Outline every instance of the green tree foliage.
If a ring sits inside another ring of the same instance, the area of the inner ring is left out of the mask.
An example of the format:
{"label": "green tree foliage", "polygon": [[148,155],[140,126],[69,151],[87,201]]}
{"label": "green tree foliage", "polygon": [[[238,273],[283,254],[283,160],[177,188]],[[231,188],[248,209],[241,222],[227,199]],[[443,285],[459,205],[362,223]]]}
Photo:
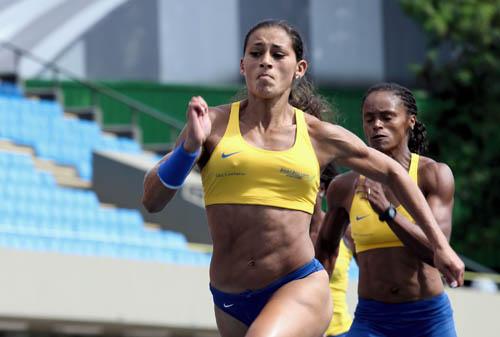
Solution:
{"label": "green tree foliage", "polygon": [[454,172],[456,181],[456,192],[453,237],[453,244],[459,252],[500,271],[500,0],[400,0],[404,10],[420,24],[428,37],[429,47],[425,62],[415,68],[420,82],[432,97],[444,103],[439,112],[425,115],[425,121],[429,128],[429,134],[432,155],[449,164]]}

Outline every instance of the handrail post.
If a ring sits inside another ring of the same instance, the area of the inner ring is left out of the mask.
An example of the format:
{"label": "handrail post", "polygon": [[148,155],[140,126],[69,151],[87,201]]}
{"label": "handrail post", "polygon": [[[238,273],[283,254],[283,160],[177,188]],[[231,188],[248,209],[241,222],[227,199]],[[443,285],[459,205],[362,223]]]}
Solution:
{"label": "handrail post", "polygon": [[57,67],[53,67],[52,69],[53,79],[53,88],[59,89],[61,86],[59,69]]}
{"label": "handrail post", "polygon": [[133,126],[137,126],[138,122],[138,113],[137,109],[131,106],[130,108],[131,116],[131,122]]}
{"label": "handrail post", "polygon": [[142,146],[143,144],[142,139],[143,141],[142,134],[142,130],[139,124],[139,118],[140,110],[135,107],[131,105],[130,110],[132,114],[131,118],[133,134],[134,134],[134,140],[140,144]]}
{"label": "handrail post", "polygon": [[133,133],[133,136],[134,140],[140,143],[141,143],[138,138],[138,132],[139,128],[138,123],[138,112],[136,108],[132,106],[130,106],[131,117],[131,121]]}
{"label": "handrail post", "polygon": [[[92,106],[97,107],[99,107],[100,102],[100,98],[99,94],[95,89],[91,88],[90,87],[91,95],[91,102]],[[102,110],[102,107],[101,108]]]}

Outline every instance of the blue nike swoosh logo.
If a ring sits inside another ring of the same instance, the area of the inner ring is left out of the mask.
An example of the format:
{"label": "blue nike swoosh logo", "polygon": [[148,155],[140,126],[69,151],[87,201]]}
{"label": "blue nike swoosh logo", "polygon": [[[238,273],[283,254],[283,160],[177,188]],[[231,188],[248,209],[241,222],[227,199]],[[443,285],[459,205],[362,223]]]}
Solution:
{"label": "blue nike swoosh logo", "polygon": [[356,216],[356,221],[359,221],[369,216],[370,215],[366,215],[362,216]]}
{"label": "blue nike swoosh logo", "polygon": [[224,151],[221,156],[223,160],[224,159],[227,158],[236,154],[240,153],[242,151],[238,151],[236,152],[229,153],[225,154]]}

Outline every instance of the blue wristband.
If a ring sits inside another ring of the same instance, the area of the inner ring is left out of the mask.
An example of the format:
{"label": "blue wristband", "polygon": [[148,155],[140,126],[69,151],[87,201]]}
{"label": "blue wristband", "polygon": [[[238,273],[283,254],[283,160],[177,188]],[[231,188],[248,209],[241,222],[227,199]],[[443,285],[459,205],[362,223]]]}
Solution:
{"label": "blue wristband", "polygon": [[200,152],[200,149],[194,152],[187,152],[183,146],[184,142],[172,152],[169,158],[158,167],[157,174],[163,185],[171,189],[179,189],[183,184],[186,178],[189,174],[196,161],[197,158]]}

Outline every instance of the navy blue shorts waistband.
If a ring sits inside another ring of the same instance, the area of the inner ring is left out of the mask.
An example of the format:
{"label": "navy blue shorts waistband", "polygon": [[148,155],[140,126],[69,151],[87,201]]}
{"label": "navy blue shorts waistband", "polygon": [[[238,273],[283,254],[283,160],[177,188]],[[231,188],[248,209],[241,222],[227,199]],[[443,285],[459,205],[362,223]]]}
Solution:
{"label": "navy blue shorts waistband", "polygon": [[310,262],[297,269],[286,275],[274,281],[268,285],[266,287],[254,290],[247,290],[240,293],[227,293],[219,290],[215,288],[210,284],[210,289],[213,294],[217,294],[222,295],[229,299],[233,299],[237,300],[243,297],[251,297],[257,295],[261,293],[269,292],[273,292],[278,289],[285,284],[289,282],[294,280],[303,278],[313,273],[324,269],[323,265],[314,257]]}
{"label": "navy blue shorts waistband", "polygon": [[428,299],[424,299],[413,301],[398,303],[388,303],[360,298],[358,300],[355,315],[359,317],[364,317],[366,316],[373,320],[385,320],[388,314],[392,319],[407,320],[417,320],[422,317],[431,317],[437,315],[446,315],[451,314],[451,306],[447,294],[444,292],[441,294]]}

